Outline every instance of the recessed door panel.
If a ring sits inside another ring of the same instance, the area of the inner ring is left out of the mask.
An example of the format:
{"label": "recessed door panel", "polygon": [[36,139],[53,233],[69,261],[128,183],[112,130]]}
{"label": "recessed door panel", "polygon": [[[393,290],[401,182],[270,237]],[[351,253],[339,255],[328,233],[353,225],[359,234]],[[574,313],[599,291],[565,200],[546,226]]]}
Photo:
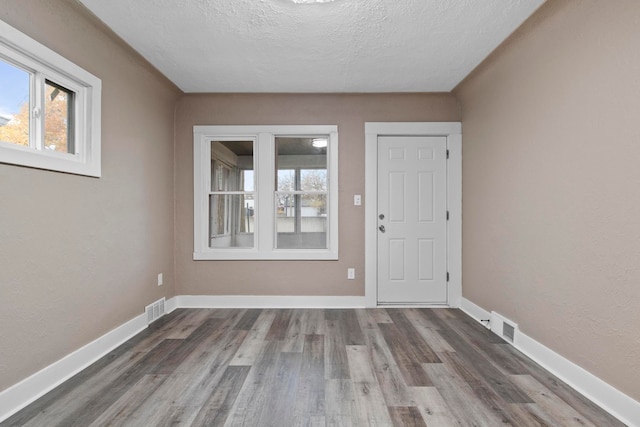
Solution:
{"label": "recessed door panel", "polygon": [[418,280],[433,280],[434,276],[434,243],[433,239],[418,239]]}
{"label": "recessed door panel", "polygon": [[434,178],[432,172],[418,172],[418,190],[416,196],[418,200],[418,221],[423,222],[432,222],[434,218]]}
{"label": "recessed door panel", "polygon": [[389,239],[389,251],[390,255],[389,262],[389,281],[400,280],[405,280],[405,262],[404,239]]}
{"label": "recessed door panel", "polygon": [[434,156],[434,152],[432,148],[419,148],[418,151],[418,159],[421,160],[433,160]]}
{"label": "recessed door panel", "polygon": [[405,150],[401,147],[392,147],[388,150],[388,154],[389,160],[404,160],[405,158]]}
{"label": "recessed door panel", "polygon": [[389,184],[390,192],[388,212],[389,212],[389,221],[398,222],[405,222],[405,198],[406,194],[405,179],[405,172],[391,172],[389,175]]}

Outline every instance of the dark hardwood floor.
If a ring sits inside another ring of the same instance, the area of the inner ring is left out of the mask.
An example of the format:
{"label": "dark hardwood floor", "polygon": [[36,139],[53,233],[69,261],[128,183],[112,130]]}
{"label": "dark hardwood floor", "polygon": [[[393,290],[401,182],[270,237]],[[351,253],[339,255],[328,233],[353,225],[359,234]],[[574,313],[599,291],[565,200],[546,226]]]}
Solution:
{"label": "dark hardwood floor", "polygon": [[282,310],[268,309],[180,309],[156,321],[149,328],[1,424],[5,426],[279,426],[619,426],[623,425],[460,311],[451,309]]}

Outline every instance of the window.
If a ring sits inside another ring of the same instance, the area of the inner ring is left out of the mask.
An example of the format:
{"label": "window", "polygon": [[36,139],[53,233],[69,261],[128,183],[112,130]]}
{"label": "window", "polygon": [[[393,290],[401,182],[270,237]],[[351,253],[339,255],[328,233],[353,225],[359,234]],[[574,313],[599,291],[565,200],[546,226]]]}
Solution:
{"label": "window", "polygon": [[275,140],[276,148],[276,179],[277,183],[275,195],[276,217],[276,248],[297,249],[326,249],[327,223],[327,165],[326,154],[328,142],[327,137],[303,138],[277,136]]}
{"label": "window", "polygon": [[101,80],[0,20],[0,162],[77,174],[99,177],[101,172],[100,163],[100,112]]}
{"label": "window", "polygon": [[236,259],[338,259],[338,186],[337,179],[338,139],[336,126],[194,126],[194,260]]}
{"label": "window", "polygon": [[255,228],[254,219],[254,179],[253,140],[241,141],[211,141],[211,190],[209,196],[209,248],[252,248],[254,244],[254,232]]}

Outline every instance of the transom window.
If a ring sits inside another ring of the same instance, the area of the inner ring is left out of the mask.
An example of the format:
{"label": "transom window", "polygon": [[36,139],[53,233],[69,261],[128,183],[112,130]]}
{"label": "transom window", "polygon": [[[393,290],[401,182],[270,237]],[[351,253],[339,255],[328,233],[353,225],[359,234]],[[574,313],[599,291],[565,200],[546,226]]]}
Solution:
{"label": "transom window", "polygon": [[194,259],[337,259],[338,251],[337,233],[338,229],[337,206],[337,155],[338,143],[336,126],[194,126]]}
{"label": "transom window", "polygon": [[100,107],[101,83],[99,79],[0,20],[0,162],[91,176],[100,176]]}

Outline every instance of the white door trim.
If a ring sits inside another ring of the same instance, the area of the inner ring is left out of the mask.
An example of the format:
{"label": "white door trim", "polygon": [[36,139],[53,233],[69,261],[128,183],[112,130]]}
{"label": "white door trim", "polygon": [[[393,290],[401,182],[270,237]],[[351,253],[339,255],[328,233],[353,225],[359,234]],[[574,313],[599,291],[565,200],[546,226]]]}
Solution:
{"label": "white door trim", "polygon": [[462,139],[460,122],[365,122],[365,302],[367,307],[377,307],[377,201],[378,149],[378,136],[386,135],[403,136],[443,136],[447,138],[447,148],[449,152],[449,159],[447,167],[447,204],[450,216],[447,226],[447,270],[449,274],[448,307],[459,308],[462,295],[461,260],[462,245],[461,234],[462,188]]}

